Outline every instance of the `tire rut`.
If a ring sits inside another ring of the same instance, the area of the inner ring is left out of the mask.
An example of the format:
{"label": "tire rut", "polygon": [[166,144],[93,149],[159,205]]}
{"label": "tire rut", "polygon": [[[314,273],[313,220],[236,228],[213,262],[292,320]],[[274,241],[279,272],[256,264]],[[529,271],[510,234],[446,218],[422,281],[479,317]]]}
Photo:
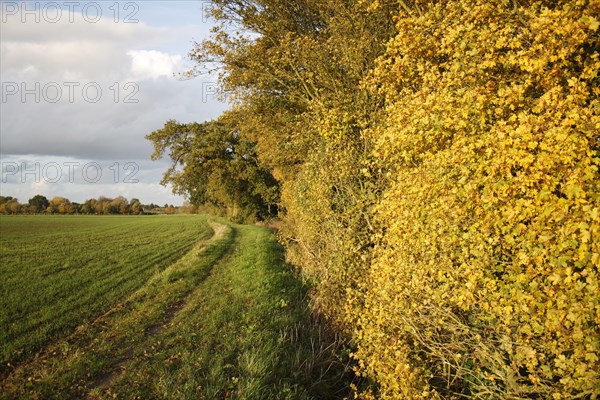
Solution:
{"label": "tire rut", "polygon": [[[111,385],[123,372],[125,364],[129,362],[134,356],[134,350],[130,348],[125,357],[120,358],[119,361],[115,362],[110,371],[96,377],[85,398],[85,399],[90,400],[98,398],[92,391],[109,389]],[[179,312],[188,304],[188,300],[199,288],[194,288],[189,290],[182,295],[180,300],[173,304],[168,308],[162,321],[146,329],[146,336],[148,340],[162,333],[171,323]],[[214,233],[212,237],[206,241],[200,249],[191,249],[196,252],[195,256],[201,256],[204,250],[213,242],[223,238],[228,229],[231,229],[232,242],[232,246],[235,242],[235,236],[236,232],[233,227],[213,222],[208,222]],[[218,258],[213,261],[202,280],[203,281],[211,275],[214,268],[227,254],[231,250],[231,245],[222,252]]]}

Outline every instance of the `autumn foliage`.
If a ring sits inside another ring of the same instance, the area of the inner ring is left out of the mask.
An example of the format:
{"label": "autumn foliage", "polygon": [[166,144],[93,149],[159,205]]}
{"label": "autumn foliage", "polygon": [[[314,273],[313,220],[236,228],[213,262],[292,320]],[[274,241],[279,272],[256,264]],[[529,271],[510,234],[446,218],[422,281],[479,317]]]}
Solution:
{"label": "autumn foliage", "polygon": [[260,167],[270,171],[280,184],[279,213],[285,223],[281,235],[289,258],[314,285],[315,305],[354,341],[357,373],[371,379],[372,387],[357,390],[358,397],[390,399],[446,398],[503,399],[543,398],[548,399],[593,398],[600,394],[600,154],[599,1],[452,0],[440,1],[352,1],[214,0],[214,16],[220,24],[211,40],[200,44],[191,52],[200,72],[216,63],[221,66],[223,87],[234,95],[233,114],[241,137],[255,144]]}
{"label": "autumn foliage", "polygon": [[372,262],[357,295],[364,305],[356,317],[361,334],[359,358],[365,360],[366,370],[382,384],[381,398],[409,398],[458,393],[477,398],[571,398],[599,393],[600,299],[598,274],[600,246],[600,134],[598,32],[599,2],[540,2],[528,5],[511,2],[452,1],[431,3],[413,2],[413,10],[401,9],[397,17],[398,33],[390,42],[366,84],[386,99],[385,115],[381,124],[370,130],[376,156],[372,168],[389,176],[388,184],[374,212],[379,231]]}

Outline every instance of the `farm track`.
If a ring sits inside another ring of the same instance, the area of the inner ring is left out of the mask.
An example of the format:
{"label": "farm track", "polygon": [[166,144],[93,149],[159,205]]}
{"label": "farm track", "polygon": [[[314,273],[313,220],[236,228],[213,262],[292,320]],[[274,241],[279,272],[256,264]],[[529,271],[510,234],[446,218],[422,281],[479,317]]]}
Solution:
{"label": "farm track", "polygon": [[[219,246],[219,242],[230,241],[234,235],[233,228],[214,222],[208,222],[214,232],[209,239],[201,240],[186,254],[168,267],[151,277],[146,284],[134,292],[125,300],[104,313],[92,322],[78,327],[73,334],[57,341],[35,355],[32,359],[21,364],[11,371],[8,376],[0,377],[0,399],[28,398],[23,391],[32,382],[49,383],[50,392],[65,394],[76,397],[96,398],[88,395],[91,390],[107,388],[117,375],[123,364],[134,355],[133,349],[127,347],[127,343],[135,342],[137,347],[143,347],[144,338],[150,338],[159,334],[171,321],[180,310],[185,307],[187,298],[195,291],[194,287],[180,287],[181,279],[170,283],[168,278],[170,273],[197,275],[193,282],[196,286],[210,274],[213,267],[228,250],[230,246]],[[82,376],[77,376],[77,383],[68,388],[53,388],[51,383],[55,377],[68,373],[75,367],[87,364],[85,358],[93,359],[97,357],[104,357],[100,372],[81,370]],[[210,259],[210,263],[199,262],[201,257]],[[154,262],[161,257],[155,257],[149,262]],[[158,303],[152,303],[158,299],[162,300]],[[141,336],[139,327],[143,327]]]}
{"label": "farm track", "polygon": [[[171,305],[166,311],[163,319],[153,326],[146,328],[146,334],[148,338],[154,337],[161,333],[165,327],[167,327],[175,317],[177,313],[183,309],[187,303],[189,296],[200,289],[197,288],[189,290],[181,296],[180,300]],[[97,398],[91,393],[96,389],[104,390],[110,387],[111,383],[115,380],[124,369],[123,367],[127,360],[134,356],[133,351],[127,353],[125,358],[120,362],[111,367],[111,371],[99,375],[93,380],[93,384],[89,388],[91,392],[86,395],[86,399],[92,399]],[[227,231],[228,227],[224,224],[210,223],[214,235],[209,239],[208,243],[200,243],[199,249],[196,247],[190,251],[192,257],[196,257],[200,256],[202,252],[209,245],[211,241],[215,241],[221,239]],[[219,256],[206,272],[205,278],[209,276],[215,264],[219,262],[224,253]]]}
{"label": "farm track", "polygon": [[115,303],[95,318],[81,324],[69,335],[53,342],[9,371],[8,375],[0,379],[0,399],[205,399],[252,399],[279,400],[340,399],[348,397],[350,382],[353,377],[336,336],[311,313],[306,289],[284,262],[282,250],[271,233],[263,228],[226,222],[208,222],[194,246],[165,268],[158,270],[121,300]]}

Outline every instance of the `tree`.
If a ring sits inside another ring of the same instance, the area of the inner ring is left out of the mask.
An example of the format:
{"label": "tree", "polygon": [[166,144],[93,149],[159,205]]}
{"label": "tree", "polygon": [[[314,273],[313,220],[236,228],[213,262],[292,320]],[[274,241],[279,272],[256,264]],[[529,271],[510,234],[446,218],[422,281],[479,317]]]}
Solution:
{"label": "tree", "polygon": [[346,323],[344,303],[348,287],[355,287],[356,280],[367,268],[373,246],[370,218],[383,179],[374,174],[365,176],[373,162],[372,141],[365,133],[378,119],[382,101],[361,84],[386,49],[386,43],[395,33],[393,15],[396,7],[394,2],[378,2],[374,8],[370,1],[336,0],[304,0],[291,2],[286,0],[218,0],[213,2],[215,19],[219,22],[213,38],[196,45],[190,54],[197,63],[196,73],[215,65],[221,68],[220,81],[223,91],[229,94],[234,108],[225,117],[242,139],[253,143],[260,166],[270,171],[278,183],[278,213],[284,221],[281,233],[287,247],[287,254],[314,284],[324,311],[341,325]]}
{"label": "tree", "polygon": [[20,213],[23,211],[23,207],[19,204],[17,199],[15,198],[9,197],[9,199],[5,201],[2,205],[5,214],[10,214],[15,215]]}
{"label": "tree", "polygon": [[46,211],[52,214],[57,214],[55,213],[64,214],[71,214],[75,211],[69,200],[67,198],[56,196],[50,200]]}
{"label": "tree", "polygon": [[94,199],[88,199],[82,204],[80,208],[80,212],[83,214],[95,214],[96,212],[96,200]]}
{"label": "tree", "polygon": [[144,214],[143,213],[143,207],[139,200],[140,199],[134,198],[130,200],[130,210],[131,214],[136,215]]}
{"label": "tree", "polygon": [[124,215],[129,213],[129,203],[126,198],[122,196],[118,196],[110,202],[110,206],[109,206],[111,215],[112,214],[120,214]]}
{"label": "tree", "polygon": [[97,205],[96,206],[96,212],[99,214],[106,214],[104,215],[113,214],[118,214],[119,210],[117,203],[113,203],[113,199],[108,198],[101,195],[96,201]]}
{"label": "tree", "polygon": [[39,194],[29,199],[28,203],[31,207],[32,212],[36,213],[40,213],[45,211],[49,205],[49,200],[44,196]]}
{"label": "tree", "polygon": [[167,122],[163,128],[154,132],[146,137],[154,144],[153,160],[160,159],[167,151],[172,162],[171,167],[164,173],[162,185],[172,184],[174,193],[187,196],[193,205],[211,204],[218,207],[231,218],[241,219],[264,218],[275,212],[279,186],[268,170],[259,165],[253,144],[240,138],[238,130],[229,125],[224,118],[218,120],[202,123],[182,124],[172,120]]}
{"label": "tree", "polygon": [[0,196],[0,204],[5,204],[13,200],[17,200],[11,196]]}

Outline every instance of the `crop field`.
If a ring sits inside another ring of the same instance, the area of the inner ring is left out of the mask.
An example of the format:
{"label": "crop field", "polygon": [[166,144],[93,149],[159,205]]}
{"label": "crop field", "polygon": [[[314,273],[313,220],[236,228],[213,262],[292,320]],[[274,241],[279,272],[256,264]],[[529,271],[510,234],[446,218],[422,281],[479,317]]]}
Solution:
{"label": "crop field", "polygon": [[148,217],[95,217],[25,216],[13,217],[1,216],[0,221],[0,261],[2,277],[0,284],[0,340],[2,365],[30,355],[48,342],[69,332],[73,327],[91,319],[140,286],[152,275],[162,270],[191,248],[198,238],[208,235],[210,230],[203,217],[182,218]]}
{"label": "crop field", "polygon": [[284,263],[280,248],[268,230],[254,226],[244,226],[200,216],[16,216],[0,218],[1,269],[0,292],[0,341],[2,361],[0,372],[0,398],[237,398],[276,399],[342,398],[349,388],[348,367],[340,356],[341,348],[335,336],[308,310],[306,290]]}

